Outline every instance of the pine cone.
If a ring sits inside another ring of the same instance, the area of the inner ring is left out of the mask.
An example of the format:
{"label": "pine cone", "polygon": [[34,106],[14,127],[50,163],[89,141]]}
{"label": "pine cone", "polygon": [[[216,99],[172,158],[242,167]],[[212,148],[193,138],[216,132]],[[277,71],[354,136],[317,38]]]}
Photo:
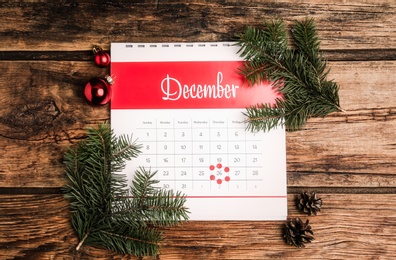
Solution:
{"label": "pine cone", "polygon": [[314,214],[315,215],[321,210],[322,202],[321,198],[317,198],[315,192],[307,193],[308,192],[303,192],[298,195],[297,200],[297,206],[300,212],[306,213],[306,214],[310,215]]}
{"label": "pine cone", "polygon": [[297,219],[292,219],[286,223],[285,224],[284,228],[283,237],[286,243],[290,244],[288,245],[293,245],[300,248],[305,247],[304,243],[310,243],[313,239],[314,241],[313,230],[312,232],[311,227],[309,224],[309,220],[307,220],[304,224],[300,218],[295,218]]}

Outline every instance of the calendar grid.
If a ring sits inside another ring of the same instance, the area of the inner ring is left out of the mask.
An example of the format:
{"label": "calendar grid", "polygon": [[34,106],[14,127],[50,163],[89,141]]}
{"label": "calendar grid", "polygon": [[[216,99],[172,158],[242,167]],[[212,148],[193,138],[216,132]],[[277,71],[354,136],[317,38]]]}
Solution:
{"label": "calendar grid", "polygon": [[175,189],[193,196],[209,195],[214,196],[225,196],[238,194],[242,196],[255,196],[259,194],[266,194],[271,192],[271,180],[274,170],[271,164],[274,159],[270,153],[262,153],[265,147],[272,137],[264,138],[262,134],[256,135],[246,131],[243,120],[234,117],[235,112],[224,117],[224,111],[211,110],[210,117],[201,116],[196,119],[192,119],[187,111],[183,110],[160,111],[148,110],[144,118],[137,118],[137,123],[131,126],[131,130],[143,146],[141,155],[133,161],[133,167],[145,167],[157,172],[157,180],[159,180],[159,187],[169,189]]}
{"label": "calendar grid", "polygon": [[[149,127],[136,127],[137,130],[143,132],[145,150],[143,154],[146,159],[143,165],[150,167],[154,165],[159,172],[157,179],[166,184],[162,187],[176,187],[184,189],[190,187],[193,191],[198,190],[209,183],[209,190],[215,189],[221,186],[222,190],[242,189],[249,190],[251,183],[263,181],[262,168],[257,165],[249,165],[251,159],[255,163],[262,154],[254,151],[257,147],[256,143],[261,141],[256,138],[247,138],[244,128],[230,125],[230,121],[228,118],[220,120],[215,118],[194,121],[201,127],[194,127],[193,119],[179,121],[174,118],[155,119]],[[155,150],[148,149],[155,145]]]}

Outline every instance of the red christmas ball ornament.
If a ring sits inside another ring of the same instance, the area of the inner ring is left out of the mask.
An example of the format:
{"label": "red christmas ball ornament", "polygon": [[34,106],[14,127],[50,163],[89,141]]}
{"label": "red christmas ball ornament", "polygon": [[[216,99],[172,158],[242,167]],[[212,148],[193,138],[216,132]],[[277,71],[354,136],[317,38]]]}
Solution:
{"label": "red christmas ball ornament", "polygon": [[94,46],[93,50],[94,56],[94,61],[97,66],[101,67],[105,67],[109,65],[111,60],[110,57],[110,55],[106,52],[102,50],[103,49],[97,46]]}
{"label": "red christmas ball ornament", "polygon": [[112,93],[112,89],[111,84],[113,84],[113,79],[109,76],[104,77],[106,78],[102,78],[96,77],[91,79],[86,85],[84,89],[84,93],[85,97],[88,102],[89,103],[93,105],[104,105],[108,103],[111,99]]}

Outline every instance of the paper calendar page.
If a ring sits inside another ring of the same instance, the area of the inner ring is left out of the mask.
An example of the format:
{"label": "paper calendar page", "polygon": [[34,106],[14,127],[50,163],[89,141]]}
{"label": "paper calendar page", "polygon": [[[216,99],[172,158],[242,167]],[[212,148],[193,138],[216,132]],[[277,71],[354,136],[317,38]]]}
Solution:
{"label": "paper calendar page", "polygon": [[252,133],[246,130],[244,111],[247,106],[273,102],[277,96],[270,84],[264,82],[261,86],[247,87],[243,78],[237,71],[244,61],[237,55],[238,48],[232,43],[219,43],[112,43],[111,48],[112,61],[111,66],[111,74],[114,79],[111,107],[111,124],[116,134],[133,134],[133,138],[142,146],[142,152],[139,157],[129,162],[124,172],[128,177],[130,183],[137,168],[142,167],[157,171],[156,177],[161,188],[178,190],[187,195],[186,205],[190,211],[190,220],[284,220],[287,216],[285,130],[281,126],[269,132]]}

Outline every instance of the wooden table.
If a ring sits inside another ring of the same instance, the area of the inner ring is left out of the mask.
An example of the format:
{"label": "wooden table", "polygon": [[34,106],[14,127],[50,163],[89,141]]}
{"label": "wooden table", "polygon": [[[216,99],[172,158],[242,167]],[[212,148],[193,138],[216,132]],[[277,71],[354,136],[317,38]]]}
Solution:
{"label": "wooden table", "polygon": [[[339,83],[341,105],[347,112],[333,114],[325,118],[311,119],[303,131],[287,133],[288,206],[289,218],[298,217],[309,220],[315,233],[315,240],[302,249],[286,245],[281,236],[282,221],[260,222],[191,222],[165,231],[166,239],[163,244],[160,259],[389,259],[396,258],[396,3],[392,0],[330,0],[325,2],[320,0],[246,1],[135,1],[112,2],[102,1],[76,1],[70,0],[47,3],[11,1],[0,3],[0,112],[0,259],[122,259],[129,259],[102,249],[84,247],[78,252],[74,252],[78,241],[70,225],[68,204],[59,190],[65,183],[62,157],[66,148],[84,138],[85,128],[109,120],[109,107],[92,107],[84,101],[82,88],[90,78],[106,74],[107,70],[93,66],[91,47],[96,44],[108,50],[111,42],[230,41],[248,25],[260,26],[263,20],[279,16],[289,23],[308,16],[316,19],[323,50],[331,68],[330,77]],[[293,199],[302,190],[316,192],[323,200],[323,209],[318,216],[305,216],[297,211]]]}

